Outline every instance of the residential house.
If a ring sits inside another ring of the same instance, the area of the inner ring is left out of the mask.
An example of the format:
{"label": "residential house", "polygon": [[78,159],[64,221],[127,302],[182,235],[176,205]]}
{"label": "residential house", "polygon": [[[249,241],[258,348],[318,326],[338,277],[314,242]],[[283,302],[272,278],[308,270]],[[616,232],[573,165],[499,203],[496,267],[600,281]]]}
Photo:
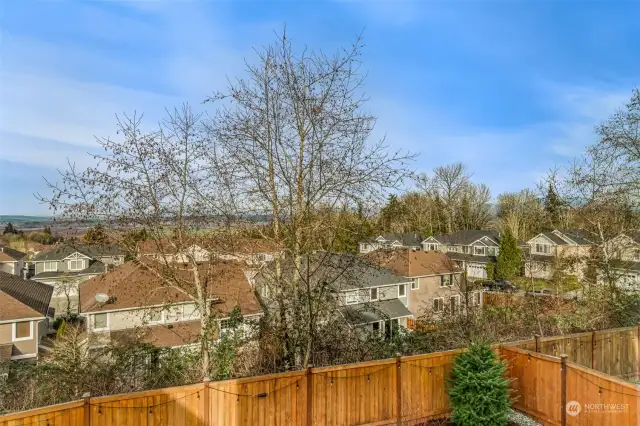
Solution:
{"label": "residential house", "polygon": [[39,345],[42,337],[46,335],[49,323],[49,306],[53,291],[52,286],[21,278],[5,272],[0,271],[0,361],[38,359]]}
{"label": "residential house", "polygon": [[564,272],[582,279],[586,270],[588,258],[592,255],[593,244],[586,233],[580,230],[572,229],[556,229],[549,232],[540,233],[528,241],[529,253],[525,258],[525,276],[543,279],[551,279],[557,267],[562,267]]}
{"label": "residential house", "polygon": [[386,233],[359,243],[359,253],[364,254],[377,250],[382,249],[409,248],[417,250],[421,249],[421,243],[423,239],[422,235],[415,233]]}
{"label": "residential house", "polygon": [[459,312],[465,304],[466,296],[470,305],[478,306],[482,305],[482,293],[478,291],[466,291],[467,284],[462,271],[451,258],[439,251],[417,251],[409,249],[400,249],[396,250],[380,250],[367,255],[367,259],[410,281],[407,307],[416,318],[426,313],[438,314],[446,310],[453,313]]}
{"label": "residential house", "polygon": [[[373,264],[368,260],[350,254],[338,253],[318,252],[302,258],[300,268],[297,270],[290,259],[281,264],[282,276],[291,276],[295,274],[300,277],[300,285],[305,287],[309,286],[319,291],[325,291],[331,295],[333,301],[327,303],[328,309],[326,315],[340,314],[352,328],[366,328],[390,335],[401,326],[407,328],[407,320],[414,317],[407,307],[409,300],[408,292],[411,280],[395,274],[389,270]],[[256,289],[267,309],[271,311],[275,306],[273,286],[274,267],[262,268],[255,281]]]}
{"label": "residential house", "polygon": [[[80,285],[80,313],[86,318],[87,330],[92,346],[119,345],[135,342],[145,342],[161,347],[183,347],[196,344],[201,337],[201,315],[196,303],[188,294],[188,283],[193,281],[192,272],[184,265],[167,266],[149,259],[128,262],[105,274],[93,278]],[[213,312],[217,317],[219,327],[215,339],[227,330],[227,320],[234,307],[239,307],[241,314],[248,320],[260,318],[262,309],[238,262],[218,262],[214,264],[204,263],[199,267],[200,278],[207,283],[208,299]],[[162,277],[172,277],[184,283],[183,291],[168,285]]]}
{"label": "residential house", "polygon": [[63,315],[68,312],[77,314],[78,306],[78,287],[82,282],[106,272],[110,266],[115,266],[124,263],[124,252],[116,245],[85,245],[66,243],[60,243],[48,250],[33,256],[30,261],[34,266],[33,280],[54,286],[54,293],[51,303],[56,315]]}
{"label": "residential house", "polygon": [[603,248],[607,252],[602,254],[609,260],[610,271],[600,271],[598,278],[600,282],[614,279],[621,288],[634,291],[640,291],[640,233],[636,232],[627,232],[616,237],[608,241]]}
{"label": "residential house", "polygon": [[0,271],[8,273],[14,275],[19,276],[23,276],[23,270],[25,266],[25,260],[27,256],[25,253],[18,251],[6,246],[0,246]]}
{"label": "residential house", "polygon": [[271,242],[260,238],[250,239],[237,236],[220,239],[213,238],[209,241],[205,239],[194,239],[186,243],[184,248],[179,247],[169,239],[155,240],[147,240],[141,243],[138,249],[140,255],[173,263],[187,263],[192,258],[199,262],[208,262],[213,252],[217,259],[243,261],[250,266],[258,266],[266,262],[272,261],[278,256],[283,256],[282,250]]}
{"label": "residential house", "polygon": [[[463,271],[467,273],[467,277],[473,279],[488,279],[486,267],[489,262],[495,262],[499,252],[500,235],[498,232],[489,230],[462,230],[451,234],[436,235],[426,238],[422,243],[423,251],[439,251],[447,254]],[[518,242],[518,246],[523,249],[527,247],[526,243]]]}

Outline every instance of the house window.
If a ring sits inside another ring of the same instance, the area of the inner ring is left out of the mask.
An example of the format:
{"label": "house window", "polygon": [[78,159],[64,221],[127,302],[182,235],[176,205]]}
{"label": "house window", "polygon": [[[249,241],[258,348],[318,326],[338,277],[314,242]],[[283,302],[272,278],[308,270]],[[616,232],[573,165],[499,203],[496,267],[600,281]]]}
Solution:
{"label": "house window", "polygon": [[497,256],[498,254],[498,248],[496,247],[488,247],[488,255],[491,256]]}
{"label": "house window", "polygon": [[357,291],[350,291],[346,293],[345,302],[347,304],[353,304],[358,303],[359,300]]}
{"label": "house window", "polygon": [[485,255],[485,247],[482,247],[474,246],[474,254],[477,255]]}
{"label": "house window", "polygon": [[163,318],[163,310],[160,308],[153,308],[148,311],[148,322],[151,323],[155,323],[162,322]]}
{"label": "house window", "polygon": [[450,310],[452,314],[456,314],[458,311],[460,303],[460,296],[458,295],[454,296],[451,296],[450,299]]}
{"label": "house window", "polygon": [[411,290],[415,290],[419,289],[419,280],[417,278],[413,278],[411,284]]}
{"label": "house window", "polygon": [[270,296],[270,291],[269,286],[265,284],[261,288],[261,296],[266,299],[268,299]]}
{"label": "house window", "polygon": [[480,306],[481,298],[481,293],[479,292],[472,292],[471,297],[471,305],[474,306]]}
{"label": "house window", "polygon": [[68,263],[68,269],[71,271],[76,271],[81,270],[85,268],[84,263],[84,259],[77,259],[73,260],[69,260]]}
{"label": "house window", "polygon": [[380,333],[382,330],[382,322],[378,321],[379,322],[373,322],[372,325],[372,329],[374,333]]}
{"label": "house window", "polygon": [[48,262],[44,262],[43,269],[44,272],[57,271],[58,268],[56,267],[58,266],[56,261],[46,261]]}
{"label": "house window", "polygon": [[438,244],[430,243],[428,244],[427,245],[427,250],[434,251],[438,250]]}
{"label": "house window", "polygon": [[108,313],[101,313],[93,315],[94,328],[95,331],[101,330],[105,330],[109,328],[109,318]]}
{"label": "house window", "polygon": [[199,313],[195,305],[193,304],[185,304],[183,307],[183,318],[186,319],[194,319],[199,317]]}
{"label": "house window", "polygon": [[406,285],[403,284],[398,286],[398,297],[402,297],[406,296]]}
{"label": "house window", "polygon": [[441,275],[441,281],[440,286],[442,287],[446,287],[451,286],[451,275]]}
{"label": "house window", "polygon": [[436,312],[441,312],[444,308],[444,299],[442,298],[434,298],[433,301],[433,311]]}
{"label": "house window", "polygon": [[536,249],[536,253],[545,254],[549,254],[550,252],[550,245],[546,244],[537,243],[535,247]]}
{"label": "house window", "polygon": [[378,300],[378,288],[371,288],[370,291],[370,299],[371,301],[375,301]]}
{"label": "house window", "polygon": [[636,261],[640,261],[640,249],[634,249],[633,252],[633,260]]}
{"label": "house window", "polygon": [[33,329],[31,321],[26,321],[20,322],[13,323],[13,333],[12,340],[15,341],[29,340],[33,338]]}

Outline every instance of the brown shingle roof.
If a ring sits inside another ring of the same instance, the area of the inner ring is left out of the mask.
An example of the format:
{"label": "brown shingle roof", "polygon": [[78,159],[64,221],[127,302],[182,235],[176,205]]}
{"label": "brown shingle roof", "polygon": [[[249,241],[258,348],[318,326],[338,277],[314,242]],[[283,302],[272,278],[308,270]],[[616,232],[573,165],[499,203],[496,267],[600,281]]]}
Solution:
{"label": "brown shingle roof", "polygon": [[[95,312],[188,302],[192,300],[187,294],[171,286],[177,283],[190,294],[195,294],[195,289],[192,272],[183,265],[177,264],[166,266],[146,258],[139,261],[128,262],[110,272],[93,278],[80,285],[80,300],[81,312]],[[199,266],[200,278],[207,283],[210,297],[218,300],[214,307],[222,313],[229,313],[235,306],[239,306],[242,314],[253,314],[262,312],[260,306],[240,265],[234,262],[206,262]],[[111,296],[111,300],[101,306],[96,302],[95,297],[99,292]]]}
{"label": "brown shingle roof", "polygon": [[13,262],[18,261],[27,255],[24,253],[6,246],[0,246],[0,262]]}
{"label": "brown shingle roof", "polygon": [[49,285],[30,280],[25,280],[19,277],[0,271],[0,313],[0,321],[46,316],[52,295],[53,291],[53,287]]}
{"label": "brown shingle roof", "polygon": [[117,345],[125,345],[135,343],[148,343],[158,347],[174,347],[188,345],[197,342],[201,335],[201,324],[198,319],[197,321],[190,321],[174,323],[171,328],[165,325],[159,325],[147,326],[131,329],[112,331],[110,335],[113,343]]}
{"label": "brown shingle roof", "polygon": [[437,251],[416,251],[409,249],[396,249],[394,250],[378,250],[365,255],[368,260],[382,267],[389,269],[396,274],[405,277],[415,277],[455,273],[461,272],[455,265],[453,261],[445,254]]}

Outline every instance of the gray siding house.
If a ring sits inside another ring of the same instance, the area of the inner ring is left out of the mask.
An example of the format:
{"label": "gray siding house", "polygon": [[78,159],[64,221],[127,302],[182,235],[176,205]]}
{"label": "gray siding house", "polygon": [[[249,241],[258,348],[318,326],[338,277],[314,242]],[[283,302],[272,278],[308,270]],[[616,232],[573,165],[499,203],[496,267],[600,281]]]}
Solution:
{"label": "gray siding house", "polygon": [[116,245],[84,245],[65,243],[61,243],[49,250],[41,252],[32,258],[30,262],[34,265],[35,274],[31,279],[38,282],[52,285],[54,289],[51,306],[55,311],[56,316],[78,312],[78,297],[80,284],[91,278],[106,272],[110,266],[121,265],[124,261],[124,252]]}

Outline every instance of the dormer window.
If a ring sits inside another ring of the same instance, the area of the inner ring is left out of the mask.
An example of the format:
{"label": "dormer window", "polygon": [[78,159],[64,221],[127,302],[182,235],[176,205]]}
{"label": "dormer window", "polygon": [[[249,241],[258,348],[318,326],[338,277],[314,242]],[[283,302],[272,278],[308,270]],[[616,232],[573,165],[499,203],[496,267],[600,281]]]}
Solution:
{"label": "dormer window", "polygon": [[475,246],[474,249],[474,255],[485,255],[485,247],[479,246]]}
{"label": "dormer window", "polygon": [[435,251],[438,250],[438,244],[432,243],[428,243],[427,245],[426,243],[427,250],[431,251]]}

